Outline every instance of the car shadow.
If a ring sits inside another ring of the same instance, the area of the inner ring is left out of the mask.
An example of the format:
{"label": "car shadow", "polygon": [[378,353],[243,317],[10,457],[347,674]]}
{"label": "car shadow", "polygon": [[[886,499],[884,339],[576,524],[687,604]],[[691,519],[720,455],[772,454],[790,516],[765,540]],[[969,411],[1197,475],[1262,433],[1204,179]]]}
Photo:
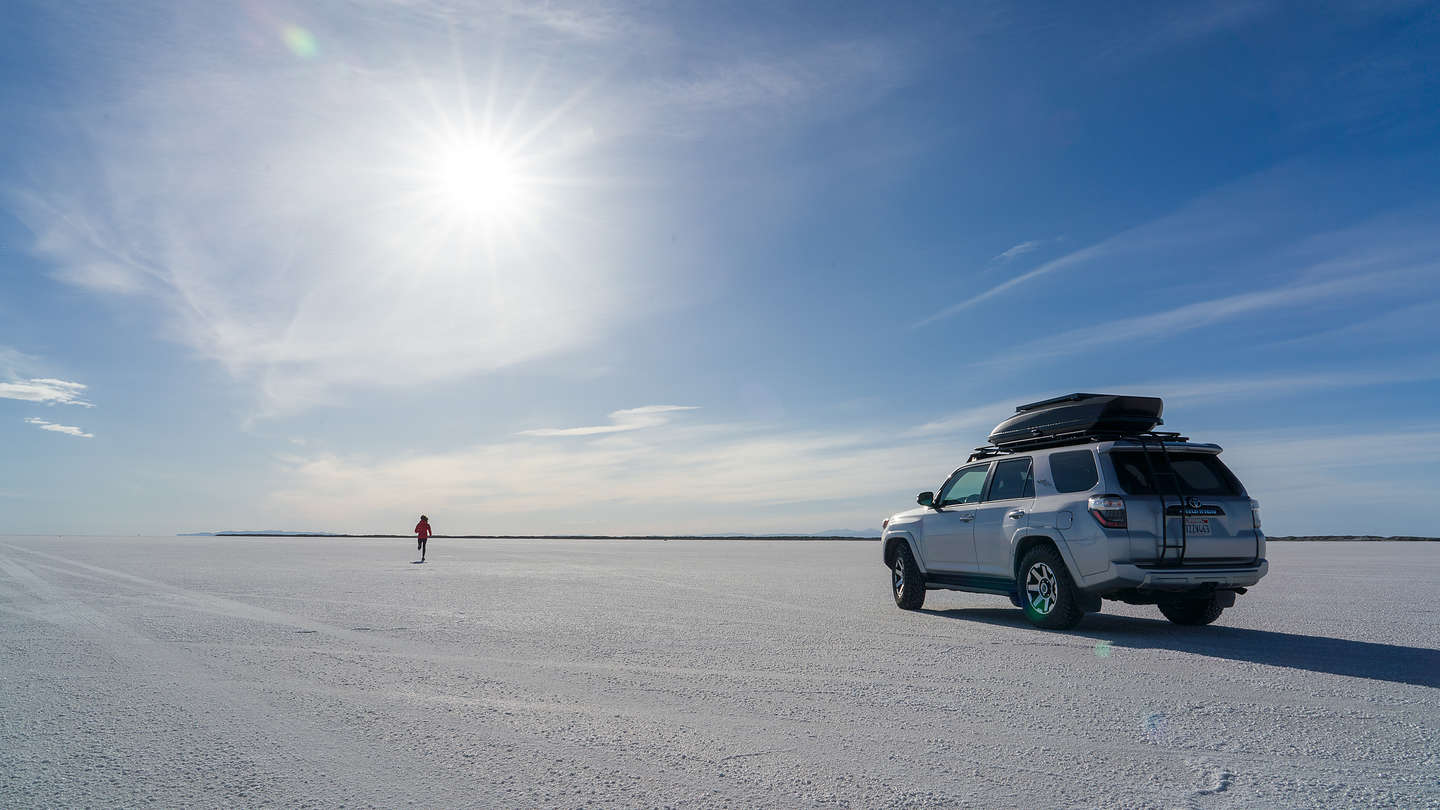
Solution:
{"label": "car shadow", "polygon": [[[1435,649],[1214,625],[1201,627],[1180,627],[1163,620],[1091,613],[1070,635],[1094,638],[1116,648],[1169,650],[1267,665],[1431,687],[1440,687],[1440,651]],[[924,609],[920,612],[936,616],[1046,632],[1033,628],[1018,609],[971,608],[942,610]]]}

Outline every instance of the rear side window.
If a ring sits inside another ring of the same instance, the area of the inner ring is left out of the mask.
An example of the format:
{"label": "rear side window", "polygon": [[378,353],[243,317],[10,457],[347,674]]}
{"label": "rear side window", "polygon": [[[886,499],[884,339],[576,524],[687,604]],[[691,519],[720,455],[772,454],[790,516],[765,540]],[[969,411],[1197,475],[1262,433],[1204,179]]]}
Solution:
{"label": "rear side window", "polygon": [[1093,454],[1090,450],[1053,453],[1049,458],[1051,474],[1056,491],[1060,493],[1081,492],[1093,488],[1098,481],[1098,473]]}
{"label": "rear side window", "polygon": [[[1171,452],[1169,457],[1181,493],[1187,495],[1210,496],[1238,496],[1242,491],[1238,480],[1216,455],[1205,453]],[[1128,494],[1157,494],[1156,483],[1151,476],[1159,479],[1159,490],[1168,495],[1176,494],[1177,490],[1168,475],[1172,469],[1163,453],[1149,453],[1149,463],[1144,452],[1123,451],[1110,453],[1121,488]]]}
{"label": "rear side window", "polygon": [[1035,496],[1030,458],[1001,461],[996,464],[987,495],[986,500],[1003,500]]}

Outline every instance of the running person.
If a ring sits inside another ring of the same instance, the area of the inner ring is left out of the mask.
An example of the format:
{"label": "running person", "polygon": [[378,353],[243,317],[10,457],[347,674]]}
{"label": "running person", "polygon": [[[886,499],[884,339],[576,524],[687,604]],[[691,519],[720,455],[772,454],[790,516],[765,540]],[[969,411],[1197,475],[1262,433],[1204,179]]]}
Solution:
{"label": "running person", "polygon": [[427,516],[422,515],[414,530],[417,535],[417,548],[421,553],[421,561],[424,562],[427,539],[432,533],[432,531]]}

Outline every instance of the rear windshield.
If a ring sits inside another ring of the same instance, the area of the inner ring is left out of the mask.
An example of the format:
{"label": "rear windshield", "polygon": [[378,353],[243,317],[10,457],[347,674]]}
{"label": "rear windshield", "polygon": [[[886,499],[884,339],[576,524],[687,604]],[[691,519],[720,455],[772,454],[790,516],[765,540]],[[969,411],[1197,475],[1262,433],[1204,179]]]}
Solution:
{"label": "rear windshield", "polygon": [[1166,495],[1237,496],[1243,492],[1237,479],[1216,455],[1204,453],[1170,452],[1168,456],[1178,480],[1173,485],[1168,475],[1172,471],[1165,454],[1136,451],[1110,452],[1120,487],[1128,494],[1157,494],[1154,478],[1158,478],[1160,490]]}

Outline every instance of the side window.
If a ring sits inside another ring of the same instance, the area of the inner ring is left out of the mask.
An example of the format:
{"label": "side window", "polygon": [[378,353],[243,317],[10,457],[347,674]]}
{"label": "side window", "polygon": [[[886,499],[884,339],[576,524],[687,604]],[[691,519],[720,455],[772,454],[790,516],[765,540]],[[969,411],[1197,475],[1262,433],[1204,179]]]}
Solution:
{"label": "side window", "polygon": [[1031,459],[1026,458],[1001,461],[997,463],[985,500],[1003,500],[1034,496],[1033,478],[1031,474]]}
{"label": "side window", "polygon": [[942,491],[939,501],[940,506],[979,502],[989,467],[985,464],[963,469],[956,474]]}
{"label": "side window", "polygon": [[1049,457],[1051,475],[1057,492],[1064,493],[1088,491],[1098,483],[1098,473],[1092,451],[1087,450],[1056,453]]}

